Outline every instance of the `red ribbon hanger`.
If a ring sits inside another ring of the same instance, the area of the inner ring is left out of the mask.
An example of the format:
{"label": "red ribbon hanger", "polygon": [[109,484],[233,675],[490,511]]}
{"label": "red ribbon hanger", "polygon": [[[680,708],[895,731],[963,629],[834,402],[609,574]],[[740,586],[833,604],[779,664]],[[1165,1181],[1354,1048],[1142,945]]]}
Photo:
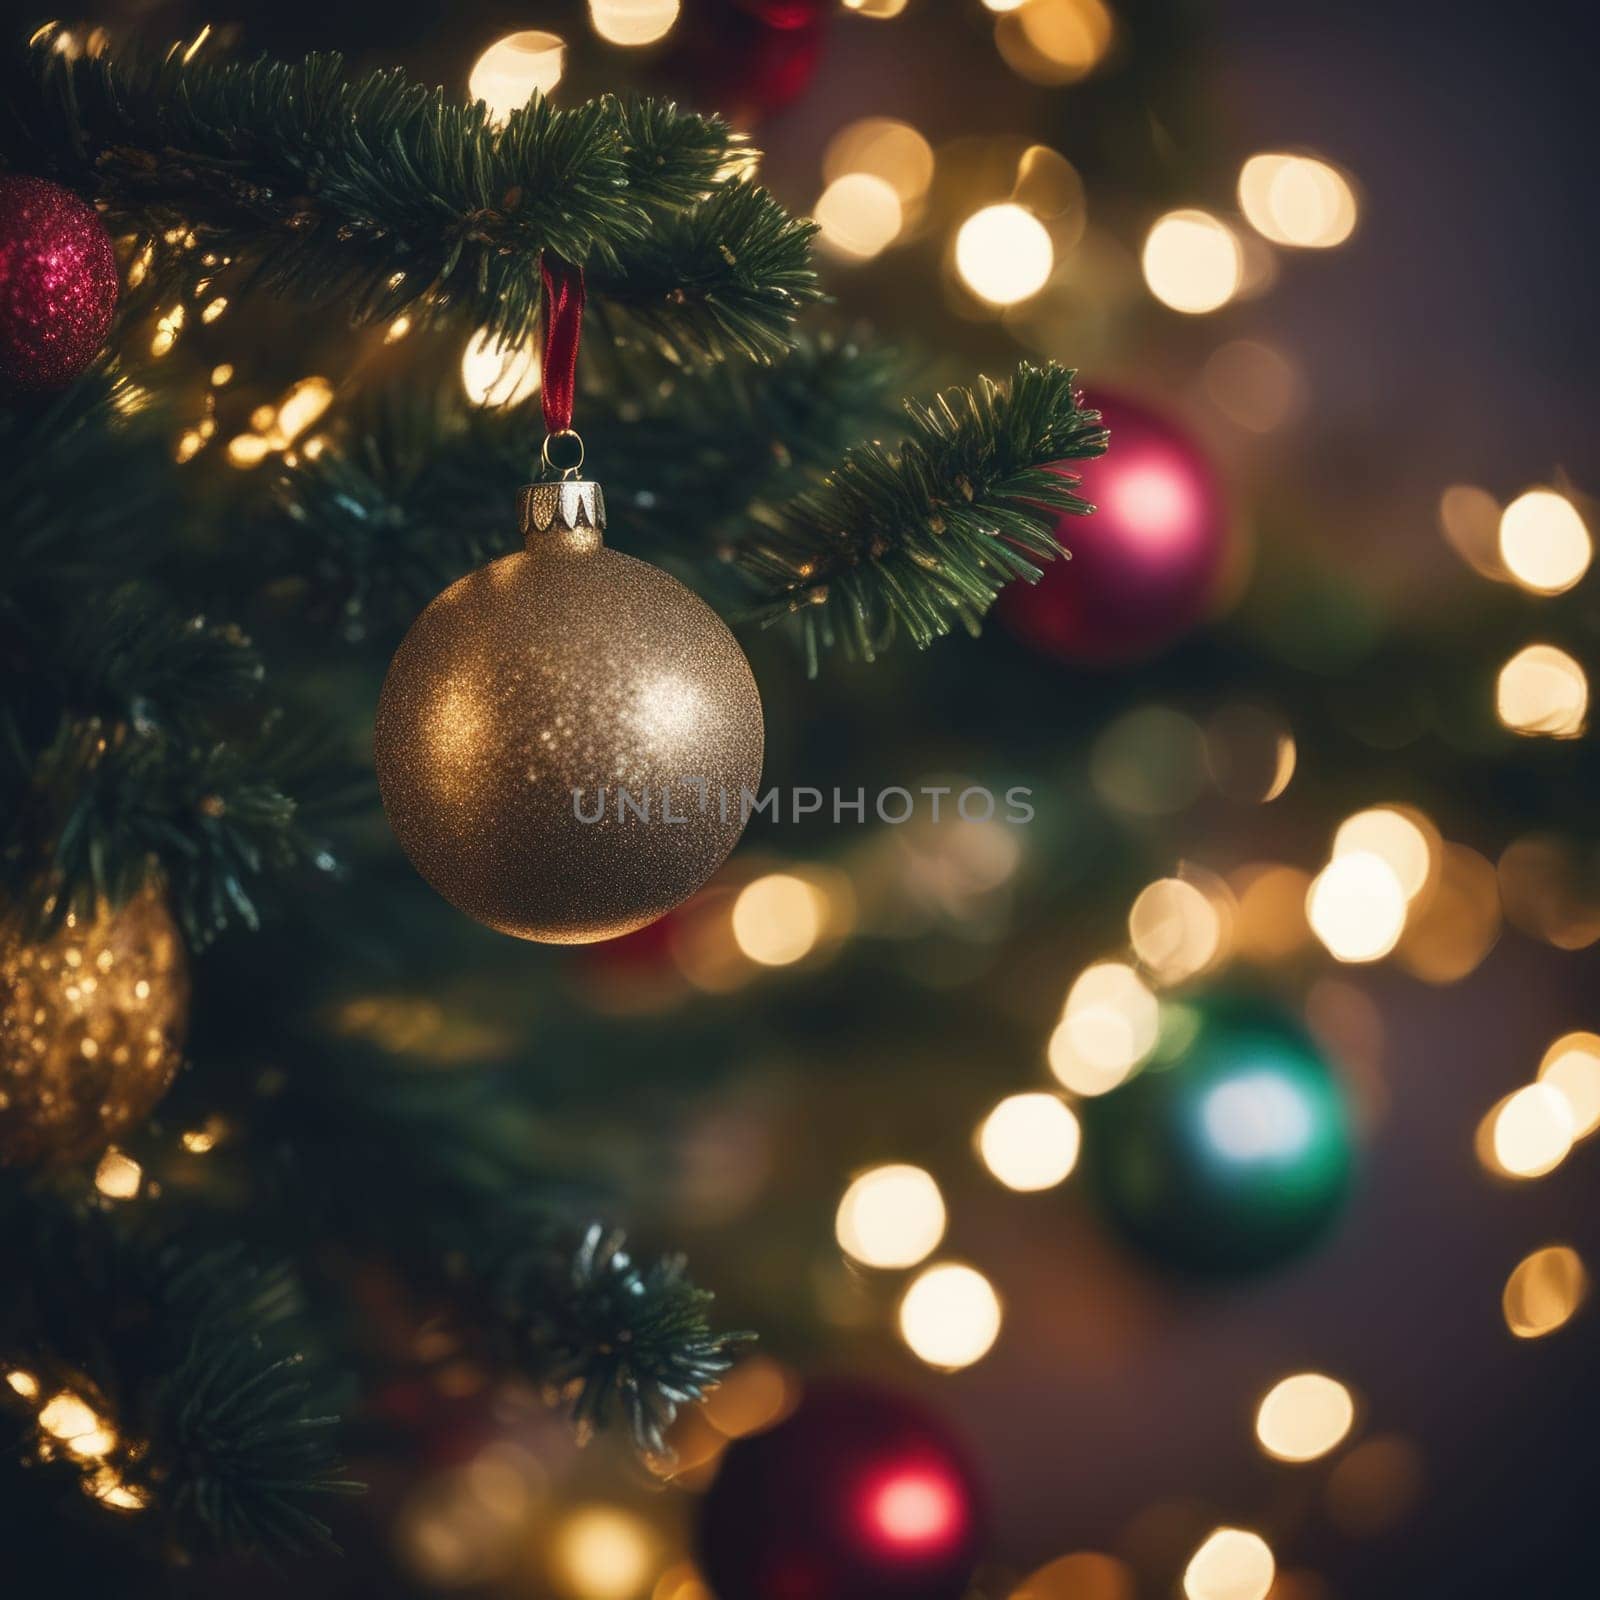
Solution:
{"label": "red ribbon hanger", "polygon": [[570,433],[574,408],[576,367],[586,295],[583,269],[546,248],[541,255],[542,304],[544,331],[542,358],[542,408],[548,434]]}

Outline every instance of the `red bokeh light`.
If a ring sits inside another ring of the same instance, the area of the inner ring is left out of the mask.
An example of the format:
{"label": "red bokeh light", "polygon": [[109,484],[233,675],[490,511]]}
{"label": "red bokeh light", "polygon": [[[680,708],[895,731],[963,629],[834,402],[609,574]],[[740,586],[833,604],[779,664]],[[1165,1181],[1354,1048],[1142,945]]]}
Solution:
{"label": "red bokeh light", "polygon": [[868,1487],[865,1504],[867,1529],[874,1543],[889,1552],[913,1556],[933,1555],[947,1550],[965,1534],[966,1504],[959,1485],[933,1466],[897,1468]]}

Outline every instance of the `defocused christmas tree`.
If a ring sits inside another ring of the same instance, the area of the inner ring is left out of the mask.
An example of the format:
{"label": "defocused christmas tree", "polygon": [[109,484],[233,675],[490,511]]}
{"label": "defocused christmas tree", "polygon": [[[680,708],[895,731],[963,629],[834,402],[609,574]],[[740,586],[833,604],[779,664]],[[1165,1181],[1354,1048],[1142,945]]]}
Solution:
{"label": "defocused christmas tree", "polygon": [[[1420,994],[1477,973],[1507,925],[1563,951],[1600,940],[1580,596],[1592,548],[1575,489],[1444,493],[1444,535],[1484,583],[1397,621],[1352,568],[1279,531],[1336,520],[1262,488],[1250,456],[1306,404],[1302,367],[1258,338],[1153,346],[1148,319],[1189,330],[1354,233],[1361,196],[1348,173],[1304,152],[1255,155],[1237,174],[1237,214],[1183,204],[1219,174],[1189,97],[1196,42],[1183,8],[1065,0],[966,3],[590,0],[491,43],[447,89],[325,55],[257,56],[272,27],[203,27],[170,47],[116,23],[46,24],[8,46],[0,140],[0,449],[9,499],[0,602],[0,1529],[39,1592],[276,1592],[284,1561],[309,1593],[539,1593],[571,1600],[902,1600],[1318,1597],[1312,1579],[1276,1570],[1308,1516],[1274,1498],[1140,1521],[1117,1556],[1085,1549],[1041,1567],[937,1399],[949,1373],[991,1374],[1025,1311],[1013,1208],[1082,1176],[1041,1228],[1074,1238],[1080,1313],[1055,1358],[1089,1373],[1159,1315],[1310,1273],[1363,1201],[1365,1150],[1385,1112],[1374,1003],[1348,972],[1389,961]],[[941,102],[974,71],[1029,95],[1012,137],[949,108],[936,141],[850,90],[809,202],[750,141],[797,140],[864,38],[916,25],[942,40]],[[1499,1104],[1469,1106],[1481,1167],[1506,1184],[1551,1173],[1600,1122],[1600,1038],[1568,1032]],[[1341,1378],[1261,1371],[1255,1443],[1279,1464],[1329,1458],[1367,1416]],[[1572,1317],[1588,1287],[1579,1252],[1559,1243],[1497,1267],[1510,1333],[1537,1339]],[[1380,1434],[1341,1457],[1326,1494],[1334,1521],[1406,1499],[1411,1447]]]}

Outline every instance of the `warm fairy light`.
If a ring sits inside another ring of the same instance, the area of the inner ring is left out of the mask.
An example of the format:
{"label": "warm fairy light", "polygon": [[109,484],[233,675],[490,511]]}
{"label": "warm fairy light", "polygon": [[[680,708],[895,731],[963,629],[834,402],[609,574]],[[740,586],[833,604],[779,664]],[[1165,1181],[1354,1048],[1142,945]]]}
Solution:
{"label": "warm fairy light", "polygon": [[186,309],[181,303],[175,305],[159,319],[150,347],[151,356],[158,358],[165,356],[173,347],[185,322]]}
{"label": "warm fairy light", "polygon": [[1253,340],[1232,340],[1218,348],[1205,362],[1204,379],[1208,396],[1231,421],[1253,433],[1265,434],[1295,419],[1306,404],[1306,382],[1298,366],[1275,347]]}
{"label": "warm fairy light", "polygon": [[1482,487],[1468,484],[1455,484],[1445,488],[1440,497],[1438,515],[1442,534],[1458,555],[1482,577],[1501,583],[1509,581],[1509,576],[1499,552],[1499,529],[1501,509],[1495,497]]}
{"label": "warm fairy light", "polygon": [[405,338],[411,330],[413,325],[411,317],[407,314],[401,314],[393,319],[386,330],[383,341],[384,345],[391,345]]}
{"label": "warm fairy light", "polygon": [[73,1454],[90,1458],[104,1456],[114,1449],[117,1443],[117,1435],[87,1403],[71,1391],[63,1390],[52,1397],[40,1410],[37,1421],[43,1431],[65,1444]]}
{"label": "warm fairy light", "polygon": [[1275,1562],[1270,1548],[1260,1536],[1252,1531],[1222,1526],[1212,1532],[1195,1552],[1184,1573],[1183,1587],[1186,1600],[1264,1600],[1274,1586]]}
{"label": "warm fairy light", "polygon": [[1059,1184],[1072,1172],[1078,1158],[1082,1133],[1076,1115],[1058,1096],[1041,1091],[1012,1095],[998,1102],[980,1127],[978,1139],[980,1154],[990,1173],[1010,1189],[1025,1192],[1043,1190]]}
{"label": "warm fairy light", "polygon": [[106,1150],[98,1164],[95,1175],[95,1186],[100,1193],[108,1198],[123,1200],[134,1198],[138,1194],[143,1175],[141,1164],[113,1147]]}
{"label": "warm fairy light", "polygon": [[1307,1371],[1284,1378],[1265,1395],[1257,1411],[1255,1429],[1263,1451],[1279,1460],[1297,1463],[1308,1462],[1324,1456],[1344,1440],[1354,1423],[1355,1409],[1350,1391],[1333,1377]]}
{"label": "warm fairy light", "polygon": [[1146,238],[1142,256],[1143,270],[1148,286],[1158,300],[1175,310],[1190,314],[1202,314],[1216,310],[1234,297],[1242,281],[1243,259],[1238,240],[1228,225],[1203,210],[1188,209],[1169,212],[1155,222]]}
{"label": "warm fairy light", "polygon": [[1007,66],[1029,81],[1053,87],[1074,82],[1088,75],[1104,58],[1112,42],[1114,27],[1111,13],[1102,0],[1027,0],[1020,4],[984,2],[1002,14],[996,18],[995,44]]}
{"label": "warm fairy light", "polygon": [[184,432],[180,437],[174,451],[175,460],[180,464],[186,463],[194,458],[205,445],[205,437],[199,430],[191,429]]}
{"label": "warm fairy light", "polygon": [[927,193],[934,174],[935,156],[926,138],[908,123],[888,117],[868,117],[848,125],[830,140],[823,159],[823,177],[830,183],[849,174],[868,174],[889,184],[905,208],[915,205]]}
{"label": "warm fairy light", "polygon": [[1308,942],[1311,933],[1306,918],[1306,903],[1312,880],[1309,874],[1298,868],[1284,864],[1256,863],[1234,874],[1232,880],[1236,901],[1233,930],[1233,950],[1238,957],[1268,964],[1292,956]]}
{"label": "warm fairy light", "polygon": [[1004,13],[1017,11],[1027,0],[983,0],[985,7],[994,13]]}
{"label": "warm fairy light", "polygon": [[201,316],[202,323],[211,324],[223,315],[227,308],[229,302],[225,296],[217,296],[204,307]]}
{"label": "warm fairy light", "polygon": [[552,1564],[567,1589],[581,1600],[631,1600],[643,1591],[652,1574],[656,1558],[656,1538],[641,1517],[621,1507],[596,1504],[575,1508],[557,1529],[552,1549]]}
{"label": "warm fairy light", "polygon": [[265,434],[274,427],[277,417],[277,407],[269,402],[254,407],[249,418],[251,427],[258,432]]}
{"label": "warm fairy light", "polygon": [[1335,836],[1331,852],[1334,859],[1360,852],[1371,853],[1387,863],[1398,880],[1408,902],[1414,899],[1427,887],[1436,870],[1442,842],[1434,825],[1421,813],[1410,807],[1380,806],[1356,813],[1341,824]]}
{"label": "warm fairy light", "polygon": [[210,382],[213,387],[222,387],[228,384],[234,376],[235,369],[232,363],[221,363],[214,367],[210,375]]}
{"label": "warm fairy light", "polygon": [[1354,230],[1357,218],[1356,200],[1348,180],[1331,165],[1308,156],[1272,153],[1253,156],[1243,164],[1238,183],[1238,196],[1244,216],[1256,230],[1273,243],[1300,248],[1328,248],[1344,242]]}
{"label": "warm fairy light", "polygon": [[1374,962],[1393,950],[1404,930],[1407,901],[1402,881],[1388,861],[1368,850],[1357,850],[1335,857],[1313,882],[1306,898],[1306,914],[1311,928],[1330,953],[1342,963]]}
{"label": "warm fairy light", "polygon": [[1109,962],[1092,965],[1081,974],[1068,995],[1061,1021],[1049,1041],[1048,1058],[1051,1071],[1066,1088],[1087,1097],[1104,1093],[1120,1084],[1144,1061],[1156,1043],[1159,1027],[1159,1005],[1153,992],[1129,965]]}
{"label": "warm fairy light", "polygon": [[471,69],[468,82],[469,95],[486,103],[491,124],[504,124],[513,112],[525,105],[536,93],[549,95],[559,83],[564,69],[565,44],[560,37],[547,31],[529,30],[506,35],[483,51]]}
{"label": "warm fairy light", "polygon": [[597,35],[607,42],[621,46],[636,47],[654,43],[665,37],[677,20],[680,9],[679,0],[589,0],[590,21]]}
{"label": "warm fairy light", "polygon": [[277,404],[275,421],[268,432],[275,448],[283,449],[319,419],[333,402],[334,390],[328,379],[317,375],[312,375],[295,382]]}
{"label": "warm fairy light", "polygon": [[228,443],[226,452],[231,465],[243,468],[257,466],[273,449],[266,438],[254,433],[246,433],[234,437]]}
{"label": "warm fairy light", "polygon": [[1538,594],[1553,595],[1571,588],[1584,576],[1593,558],[1593,544],[1588,530],[1576,507],[1564,496],[1554,491],[1535,489],[1522,494],[1505,508],[1499,520],[1498,551],[1506,569],[1521,586]]}
{"label": "warm fairy light", "polygon": [[741,890],[732,908],[731,929],[740,951],[751,960],[765,966],[784,966],[799,961],[812,950],[822,932],[827,906],[815,887],[792,874],[770,874],[753,881]]}
{"label": "warm fairy light", "polygon": [[81,1486],[86,1494],[101,1504],[120,1510],[141,1510],[150,1504],[150,1495],[144,1488],[124,1482],[113,1468],[103,1464],[82,1480]]}
{"label": "warm fairy light", "polygon": [[1293,779],[1298,761],[1298,750],[1291,728],[1280,713],[1248,702],[1225,704],[1208,719],[1204,729],[1205,763],[1219,790],[1231,799],[1254,804],[1268,804],[1281,797]]}
{"label": "warm fairy light", "polygon": [[1576,1129],[1572,1108],[1565,1096],[1553,1086],[1543,1082],[1528,1085],[1508,1096],[1493,1114],[1491,1145],[1495,1165],[1507,1176],[1527,1179],[1545,1175],[1560,1165],[1571,1149]]}
{"label": "warm fairy light", "polygon": [[15,1393],[24,1399],[36,1399],[40,1391],[40,1385],[36,1375],[23,1369],[12,1369],[6,1373],[6,1382]]}
{"label": "warm fairy light", "polygon": [[799,1383],[781,1364],[769,1357],[753,1356],[742,1361],[706,1396],[701,1409],[705,1418],[718,1433],[728,1438],[744,1437],[772,1427],[790,1412],[799,1399]]}
{"label": "warm fairy light", "polygon": [[899,1329],[909,1349],[928,1365],[954,1371],[972,1365],[989,1351],[998,1335],[1002,1318],[1000,1302],[988,1279],[971,1266],[943,1262],[923,1270],[902,1297],[899,1313]]}
{"label": "warm fairy light", "polygon": [[995,306],[1010,306],[1026,300],[1046,284],[1053,266],[1054,252],[1049,233],[1037,218],[1019,204],[1008,202],[985,207],[968,218],[959,229],[955,244],[955,266],[962,280],[977,296]]}
{"label": "warm fairy light", "polygon": [[898,16],[905,11],[910,0],[843,0],[844,8],[860,15],[876,19],[887,20]]}
{"label": "warm fairy light", "polygon": [[888,246],[901,231],[903,216],[901,201],[894,187],[884,178],[865,172],[850,172],[839,177],[829,184],[814,206],[814,218],[818,225],[820,241],[841,255],[859,260],[872,259]]}
{"label": "warm fairy light", "polygon": [[1130,911],[1128,922],[1132,950],[1159,985],[1179,984],[1199,974],[1216,961],[1224,945],[1224,922],[1219,905],[1192,881],[1172,876],[1150,883],[1138,896]]}
{"label": "warm fairy light", "polygon": [[1502,1306],[1507,1326],[1514,1336],[1525,1339],[1539,1338],[1564,1326],[1588,1296],[1589,1278],[1578,1252],[1565,1245],[1553,1245],[1536,1250],[1523,1259],[1511,1273],[1503,1291]]}
{"label": "warm fairy light", "polygon": [[1459,844],[1445,843],[1441,848],[1438,882],[1424,906],[1412,908],[1396,957],[1411,974],[1429,983],[1449,984],[1468,976],[1483,960],[1498,940],[1502,919],[1500,890],[1495,866],[1477,852]]}
{"label": "warm fairy light", "polygon": [[1600,1127],[1600,1034],[1579,1031],[1566,1034],[1554,1042],[1545,1053],[1538,1072],[1538,1081],[1556,1090],[1566,1100],[1572,1115],[1574,1139],[1584,1139]]}
{"label": "warm fairy light", "polygon": [[1584,731],[1589,691],[1586,675],[1578,662],[1566,652],[1545,643],[1526,646],[1503,665],[1496,683],[1496,710],[1502,724],[1516,733],[1562,738],[1573,738]]}
{"label": "warm fairy light", "polygon": [[939,1188],[929,1172],[910,1164],[895,1164],[877,1167],[859,1175],[848,1186],[836,1210],[835,1231],[838,1244],[849,1256],[865,1265],[881,1268],[905,1268],[920,1262],[934,1250],[945,1233],[946,1210]]}
{"label": "warm fairy light", "polygon": [[504,345],[487,329],[480,329],[465,346],[461,362],[461,381],[468,398],[474,405],[487,406],[515,405],[538,391],[541,383],[538,343],[532,337],[520,344]]}

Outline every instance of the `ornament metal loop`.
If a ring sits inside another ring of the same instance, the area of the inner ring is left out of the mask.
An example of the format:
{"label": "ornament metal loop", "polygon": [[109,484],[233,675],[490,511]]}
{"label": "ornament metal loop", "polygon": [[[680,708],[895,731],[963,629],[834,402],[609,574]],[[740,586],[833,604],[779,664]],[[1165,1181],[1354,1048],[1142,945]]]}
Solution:
{"label": "ornament metal loop", "polygon": [[[541,457],[544,467],[551,471],[559,471],[563,479],[576,479],[581,472],[585,455],[583,441],[576,431],[570,428],[564,428],[546,435],[542,446]],[[577,449],[577,460],[568,466],[559,466],[551,457],[551,442],[563,439],[574,441]]]}

